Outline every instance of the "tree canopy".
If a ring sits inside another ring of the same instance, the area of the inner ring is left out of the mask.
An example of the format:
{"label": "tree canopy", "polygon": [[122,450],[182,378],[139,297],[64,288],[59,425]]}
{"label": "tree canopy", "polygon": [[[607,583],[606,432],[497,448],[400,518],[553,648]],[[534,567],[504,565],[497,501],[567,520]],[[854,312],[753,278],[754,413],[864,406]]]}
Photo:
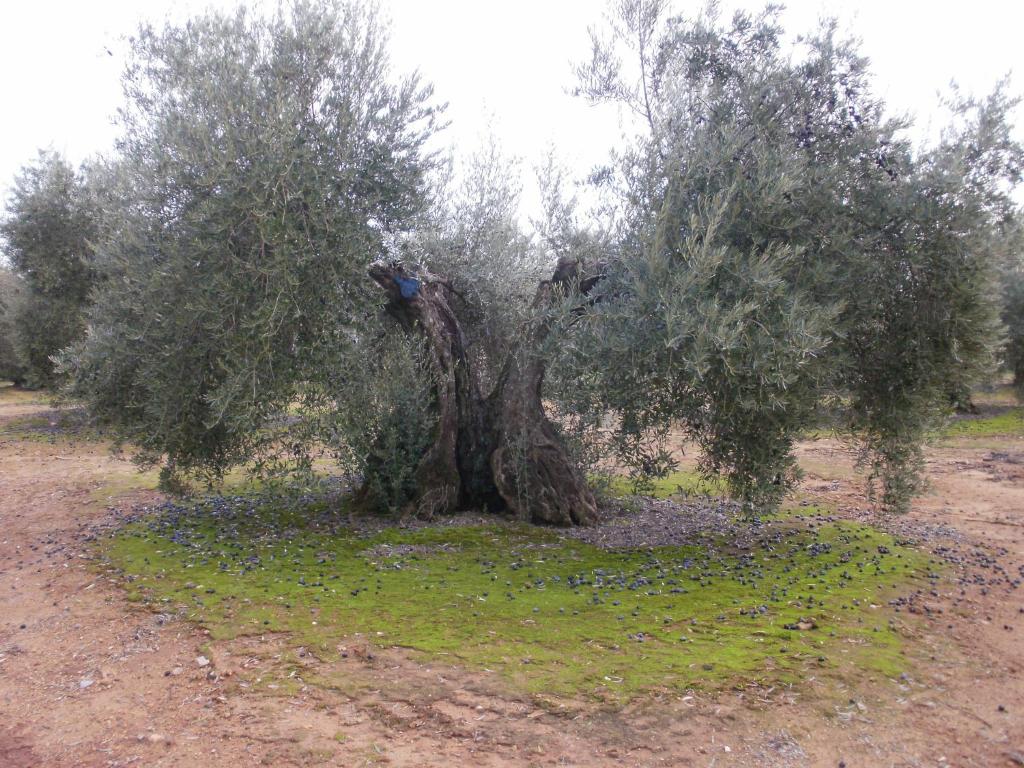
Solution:
{"label": "tree canopy", "polygon": [[[95,237],[96,206],[84,173],[75,171],[62,156],[53,152],[41,152],[35,162],[25,166],[16,180],[0,229],[6,252],[16,276],[5,281],[4,292],[6,296],[4,358],[11,360],[10,378],[38,386],[54,384],[54,364],[51,358],[81,336],[84,330],[83,313],[96,277],[92,261],[92,248]],[[18,280],[22,289],[15,298],[12,280]]]}
{"label": "tree canopy", "polygon": [[210,13],[179,26],[143,27],[134,40],[117,153],[106,161],[94,261],[103,278],[93,292],[86,338],[63,353],[69,392],[167,471],[212,473],[253,460],[262,468],[305,469],[323,448],[362,478],[361,501],[431,514],[467,507],[506,510],[543,523],[587,523],[597,513],[587,474],[613,459],[640,477],[666,472],[677,436],[699,442],[707,471],[724,474],[735,494],[758,508],[776,506],[797,479],[792,444],[808,428],[831,424],[860,444],[889,508],[904,508],[919,486],[920,445],[948,410],[951,390],[968,387],[990,368],[1001,334],[994,265],[1016,211],[1011,195],[1024,155],[1008,128],[1012,101],[1001,86],[988,99],[953,98],[953,125],[933,147],[917,148],[872,90],[867,60],[829,24],[788,43],[775,9],[722,21],[712,8],[697,18],[670,15],[661,1],[621,0],[578,73],[581,97],[618,103],[636,115],[641,131],[589,180],[613,215],[589,221],[554,167],[545,176],[546,219],[529,233],[517,218],[517,189],[496,146],[486,147],[454,181],[442,156],[433,153],[441,111],[417,77],[396,77],[388,65],[386,31],[373,8],[354,2],[299,2],[271,17]]}
{"label": "tree canopy", "polygon": [[429,91],[414,77],[390,80],[382,29],[374,11],[360,5],[301,2],[271,18],[253,17],[241,8],[231,16],[212,13],[179,26],[143,27],[133,42],[133,61],[124,80],[126,105],[115,164],[116,187],[104,219],[97,259],[110,279],[98,290],[87,341],[69,353],[64,366],[74,377],[71,391],[143,449],[181,469],[221,469],[258,454],[278,437],[265,428],[297,399],[315,402],[327,377],[343,377],[362,364],[356,349],[372,323],[375,300],[365,270],[414,219],[423,206],[433,159],[423,148],[436,118]]}
{"label": "tree canopy", "polygon": [[792,48],[785,43],[776,8],[755,16],[739,13],[724,23],[712,8],[699,18],[665,17],[663,3],[623,0],[609,39],[595,39],[593,59],[580,68],[581,94],[593,100],[615,100],[634,110],[647,130],[603,177],[624,204],[620,267],[610,291],[623,299],[595,305],[592,339],[577,363],[588,366],[604,399],[615,404],[625,431],[645,430],[678,418],[703,446],[707,468],[726,473],[734,489],[747,498],[776,498],[793,480],[792,443],[803,429],[827,419],[862,443],[889,507],[904,506],[917,487],[920,442],[947,411],[951,388],[968,387],[989,369],[998,336],[997,308],[992,299],[993,258],[1015,209],[1010,190],[1020,177],[1023,150],[1011,137],[1007,119],[1014,102],[1000,87],[986,100],[956,99],[951,105],[956,121],[934,148],[914,149],[906,135],[907,121],[887,116],[884,103],[872,93],[867,61],[852,42],[839,40],[835,23],[826,23]]}
{"label": "tree canopy", "polygon": [[17,349],[15,340],[16,332],[15,318],[20,314],[25,292],[24,283],[13,271],[4,267],[0,267],[0,380],[9,380],[18,385],[24,383],[26,374],[24,363]]}

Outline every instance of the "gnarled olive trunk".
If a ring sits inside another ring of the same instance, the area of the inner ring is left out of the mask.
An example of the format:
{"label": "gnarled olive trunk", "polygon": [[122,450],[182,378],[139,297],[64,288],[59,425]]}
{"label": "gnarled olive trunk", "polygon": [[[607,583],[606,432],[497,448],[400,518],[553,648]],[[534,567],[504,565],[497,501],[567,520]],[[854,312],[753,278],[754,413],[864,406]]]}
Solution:
{"label": "gnarled olive trunk", "polygon": [[[411,273],[399,264],[374,264],[369,274],[388,295],[387,310],[411,331],[422,333],[429,347],[436,381],[437,427],[432,443],[421,459],[416,471],[417,495],[413,503],[416,513],[429,516],[459,509],[480,508],[495,511],[507,509],[525,520],[558,525],[587,524],[597,520],[596,500],[543,409],[541,394],[546,362],[537,351],[551,329],[545,320],[539,319],[529,333],[531,352],[509,355],[493,392],[486,399],[481,393],[478,378],[466,351],[464,336],[451,303],[454,293],[445,281],[427,273]],[[536,301],[539,305],[549,300],[554,290],[577,284],[575,269],[562,264],[552,280],[541,283]]]}

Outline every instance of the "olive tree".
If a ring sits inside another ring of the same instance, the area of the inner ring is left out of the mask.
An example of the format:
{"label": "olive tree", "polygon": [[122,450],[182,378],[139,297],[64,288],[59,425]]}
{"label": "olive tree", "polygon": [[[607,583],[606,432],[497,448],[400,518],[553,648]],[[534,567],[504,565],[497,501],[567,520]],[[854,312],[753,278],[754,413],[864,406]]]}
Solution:
{"label": "olive tree", "polygon": [[999,282],[1002,301],[1002,319],[1006,329],[1006,338],[1003,353],[1003,367],[1013,376],[1013,384],[1019,395],[1024,391],[1024,225],[1024,221],[1019,215],[1005,230],[1002,242],[1001,257],[999,264]]}
{"label": "olive tree", "polygon": [[36,161],[25,166],[17,177],[0,228],[6,254],[14,270],[24,283],[24,296],[6,312],[11,329],[6,343],[12,344],[24,370],[23,380],[37,386],[52,384],[54,371],[52,357],[81,336],[84,330],[83,315],[95,278],[92,260],[92,244],[95,234],[95,207],[84,173],[76,172],[61,155],[53,152],[40,152]]}
{"label": "olive tree", "polygon": [[15,339],[16,335],[14,318],[18,316],[25,293],[24,281],[9,269],[0,265],[0,380],[8,380],[19,386],[24,383],[26,371],[21,357],[18,352]]}
{"label": "olive tree", "polygon": [[773,11],[723,24],[711,13],[695,20],[668,16],[659,2],[623,0],[608,40],[595,40],[593,60],[580,69],[582,95],[619,102],[635,112],[645,129],[594,177],[614,218],[590,227],[554,172],[545,186],[546,217],[532,238],[518,224],[515,176],[493,146],[478,154],[454,183],[432,144],[440,116],[428,89],[414,77],[395,78],[387,62],[386,33],[373,8],[353,2],[299,2],[269,18],[211,13],[185,25],[141,29],[126,78],[122,139],[110,164],[94,262],[103,274],[85,340],[66,351],[61,365],[73,376],[70,391],[166,470],[219,473],[233,464],[307,468],[318,450],[327,449],[362,476],[361,501],[430,515],[465,508],[507,510],[529,520],[566,525],[593,522],[598,511],[577,446],[612,454],[642,475],[662,472],[672,461],[664,442],[678,424],[703,447],[706,469],[725,473],[737,494],[754,504],[775,505],[797,477],[791,447],[802,429],[830,419],[861,439],[892,507],[904,504],[915,487],[920,440],[948,403],[949,383],[969,383],[990,358],[997,327],[987,256],[995,229],[1013,208],[1006,191],[1019,172],[1020,150],[1006,131],[1007,98],[957,103],[957,130],[929,151],[916,151],[870,89],[866,61],[827,24],[791,53]]}
{"label": "olive tree", "polygon": [[669,15],[660,0],[620,0],[606,38],[595,34],[592,59],[579,68],[581,94],[595,101],[612,100],[635,112],[643,131],[598,179],[623,201],[621,259],[585,327],[590,336],[570,371],[587,370],[601,400],[615,406],[626,438],[676,419],[702,445],[706,469],[725,472],[734,490],[749,500],[775,502],[795,477],[791,446],[804,428],[830,419],[860,441],[889,508],[902,508],[919,486],[920,441],[948,410],[950,390],[967,388],[990,365],[999,330],[992,283],[992,248],[1014,207],[1009,191],[1020,178],[1022,148],[1011,138],[1007,117],[1015,103],[999,88],[988,100],[953,99],[954,124],[935,147],[916,150],[906,135],[907,120],[887,116],[884,103],[871,92],[868,61],[827,22],[793,46],[786,45],[776,8],[723,21],[712,6],[696,19]]}
{"label": "olive tree", "polygon": [[[70,395],[83,398],[96,415],[112,423],[153,460],[165,459],[165,477],[177,471],[206,470],[215,474],[235,463],[278,452],[283,436],[273,428],[295,404],[322,398],[321,372],[361,368],[362,343],[372,333],[377,297],[365,275],[368,264],[381,257],[422,206],[433,157],[423,149],[436,120],[428,89],[415,77],[392,80],[376,11],[356,4],[300,2],[270,18],[253,17],[242,7],[232,14],[210,13],[180,26],[142,27],[132,42],[132,60],[124,79],[125,103],[106,210],[101,222],[97,262],[107,278],[97,295],[86,340],[66,353],[62,366],[74,375]],[[296,459],[307,460],[305,447],[291,444]]]}
{"label": "olive tree", "polygon": [[[62,365],[74,377],[68,395],[84,399],[93,413],[116,426],[152,460],[165,460],[165,480],[182,470],[218,472],[235,463],[285,458],[308,464],[313,446],[343,439],[371,396],[388,391],[365,379],[422,363],[431,382],[429,403],[406,400],[424,434],[367,452],[385,456],[420,453],[412,479],[415,507],[426,513],[484,504],[498,506],[528,497],[545,500],[529,513],[536,519],[563,522],[591,520],[596,508],[583,478],[567,459],[540,403],[538,363],[493,360],[500,345],[470,347],[456,311],[479,311],[484,305],[480,279],[454,280],[399,261],[403,253],[428,255],[450,239],[453,229],[422,224],[419,238],[411,230],[431,218],[428,182],[438,163],[425,146],[435,127],[436,110],[416,76],[395,80],[388,67],[383,29],[373,8],[354,3],[297,3],[270,18],[212,13],[181,26],[144,27],[134,41],[110,209],[102,219],[97,261],[107,278],[96,296],[87,339],[67,352]],[[490,200],[477,210],[477,232],[460,231],[459,238],[481,238],[434,262],[470,264],[481,249],[514,252],[520,242],[504,213],[487,210]],[[395,328],[417,334],[425,341],[422,354],[397,349],[408,342],[386,338]],[[491,359],[493,393],[487,395],[471,357]],[[364,469],[384,471],[394,462],[366,462]],[[542,322],[528,336],[547,333]]]}

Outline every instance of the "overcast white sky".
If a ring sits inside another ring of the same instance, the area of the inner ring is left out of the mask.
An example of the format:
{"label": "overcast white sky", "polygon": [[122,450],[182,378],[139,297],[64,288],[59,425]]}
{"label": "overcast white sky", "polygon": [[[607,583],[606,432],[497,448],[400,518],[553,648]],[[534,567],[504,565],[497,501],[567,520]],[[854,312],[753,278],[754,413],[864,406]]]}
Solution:
{"label": "overcast white sky", "polygon": [[[526,176],[551,145],[580,174],[601,159],[620,133],[614,118],[591,109],[565,93],[572,83],[570,62],[586,57],[588,25],[600,24],[604,0],[382,0],[393,21],[393,59],[400,70],[417,67],[435,85],[438,98],[449,103],[449,141],[460,151],[476,146],[489,129],[509,152],[522,158]],[[76,162],[110,147],[115,133],[111,118],[120,102],[119,77],[123,67],[124,36],[131,33],[141,19],[180,19],[208,5],[235,6],[233,0],[155,0],[27,1],[5,0],[0,11],[0,64],[4,117],[0,122],[0,197],[5,200],[13,174],[43,146],[59,150]],[[942,122],[937,116],[937,93],[955,79],[968,91],[985,94],[1002,75],[1015,70],[1016,91],[1024,92],[1024,48],[1019,37],[1024,25],[1024,4],[1014,0],[790,0],[786,28],[794,33],[810,29],[821,15],[838,15],[844,29],[861,38],[876,75],[876,89],[890,103],[916,115],[922,136]],[[674,10],[695,13],[704,1],[675,0]],[[764,3],[734,0],[722,6],[760,8]],[[1024,113],[1019,133],[1024,139]]]}

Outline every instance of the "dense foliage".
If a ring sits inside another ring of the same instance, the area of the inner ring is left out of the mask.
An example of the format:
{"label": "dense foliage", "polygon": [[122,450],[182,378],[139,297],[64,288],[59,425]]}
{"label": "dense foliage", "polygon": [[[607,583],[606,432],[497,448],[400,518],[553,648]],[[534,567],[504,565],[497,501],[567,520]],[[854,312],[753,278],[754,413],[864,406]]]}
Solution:
{"label": "dense foliage", "polygon": [[[580,69],[582,93],[594,100],[615,100],[635,110],[646,130],[602,177],[624,201],[620,263],[607,288],[612,298],[594,306],[587,339],[570,370],[587,369],[603,400],[620,413],[620,432],[636,434],[676,419],[701,443],[707,468],[726,473],[734,490],[750,500],[774,501],[793,479],[792,443],[802,430],[829,417],[861,442],[889,507],[902,508],[919,486],[920,441],[949,409],[949,391],[970,387],[990,366],[999,323],[992,285],[994,254],[1014,209],[1009,186],[1019,180],[1023,153],[1008,131],[1007,115],[1014,103],[999,90],[986,101],[958,100],[952,105],[957,121],[935,148],[916,151],[905,136],[905,121],[887,117],[884,105],[871,91],[867,61],[827,23],[791,52],[773,8],[756,17],[740,13],[725,24],[712,13],[698,19],[664,18],[662,3],[625,0],[609,40],[595,40],[593,60]],[[636,62],[632,71],[624,64],[623,50]]]}
{"label": "dense foliage", "polygon": [[[373,8],[352,2],[300,2],[270,18],[211,13],[182,26],[144,27],[134,41],[119,150],[104,167],[95,264],[106,278],[95,293],[87,338],[64,353],[62,364],[73,380],[68,391],[169,471],[220,472],[239,462],[290,469],[307,467],[324,447],[365,480],[363,496],[392,509],[414,500],[449,428],[445,471],[464,475],[436,491],[465,499],[539,493],[553,509],[561,487],[578,496],[560,519],[586,519],[593,502],[559,455],[566,439],[577,462],[615,460],[641,478],[668,472],[679,434],[700,444],[706,471],[725,474],[734,493],[755,505],[776,505],[797,478],[792,445],[805,429],[829,423],[857,440],[890,508],[902,509],[919,486],[920,443],[949,409],[951,393],[966,390],[991,364],[999,338],[999,294],[992,281],[1015,211],[1010,194],[1024,155],[1007,126],[1013,103],[1001,88],[986,100],[953,99],[953,127],[932,148],[916,148],[872,91],[867,61],[828,24],[794,44],[786,43],[776,10],[723,22],[711,11],[696,19],[670,16],[657,0],[620,0],[606,38],[595,38],[593,59],[578,69],[582,96],[623,105],[643,129],[591,179],[602,200],[599,224],[588,223],[553,163],[544,176],[545,217],[531,238],[520,224],[513,168],[489,145],[457,173],[427,149],[437,125],[428,87],[390,75],[384,33]],[[539,394],[546,377],[545,406],[558,415],[560,436],[545,423]]]}
{"label": "dense foliage", "polygon": [[1024,225],[1024,220],[1019,216],[1006,228],[1002,258],[1000,261],[999,280],[1002,302],[1002,319],[1006,329],[1006,342],[1003,355],[1004,368],[1013,375],[1013,383],[1020,397],[1024,392]]}
{"label": "dense foliage", "polygon": [[8,380],[21,385],[25,378],[25,367],[15,345],[15,318],[20,313],[25,291],[23,281],[12,271],[6,268],[0,267],[0,380]]}
{"label": "dense foliage", "polygon": [[83,313],[96,277],[92,262],[92,245],[95,238],[95,202],[84,175],[75,171],[59,154],[42,151],[35,162],[26,166],[17,178],[0,230],[11,265],[23,284],[22,296],[12,300],[4,311],[3,346],[5,359],[11,353],[17,361],[18,381],[36,386],[53,384],[54,379],[53,356],[80,337],[84,330]]}
{"label": "dense foliage", "polygon": [[232,16],[210,14],[181,27],[143,28],[133,42],[134,59],[125,80],[126,100],[112,202],[105,214],[98,259],[110,278],[98,293],[86,342],[72,349],[63,363],[75,380],[70,391],[154,458],[165,457],[170,468],[220,470],[286,445],[292,459],[306,461],[309,447],[273,429],[293,420],[282,416],[298,401],[316,413],[338,383],[362,374],[361,348],[376,321],[365,270],[410,223],[422,205],[432,158],[422,150],[435,119],[428,92],[415,77],[391,82],[382,32],[374,13],[354,3],[340,6],[301,2],[271,18],[253,18],[241,8]]}

